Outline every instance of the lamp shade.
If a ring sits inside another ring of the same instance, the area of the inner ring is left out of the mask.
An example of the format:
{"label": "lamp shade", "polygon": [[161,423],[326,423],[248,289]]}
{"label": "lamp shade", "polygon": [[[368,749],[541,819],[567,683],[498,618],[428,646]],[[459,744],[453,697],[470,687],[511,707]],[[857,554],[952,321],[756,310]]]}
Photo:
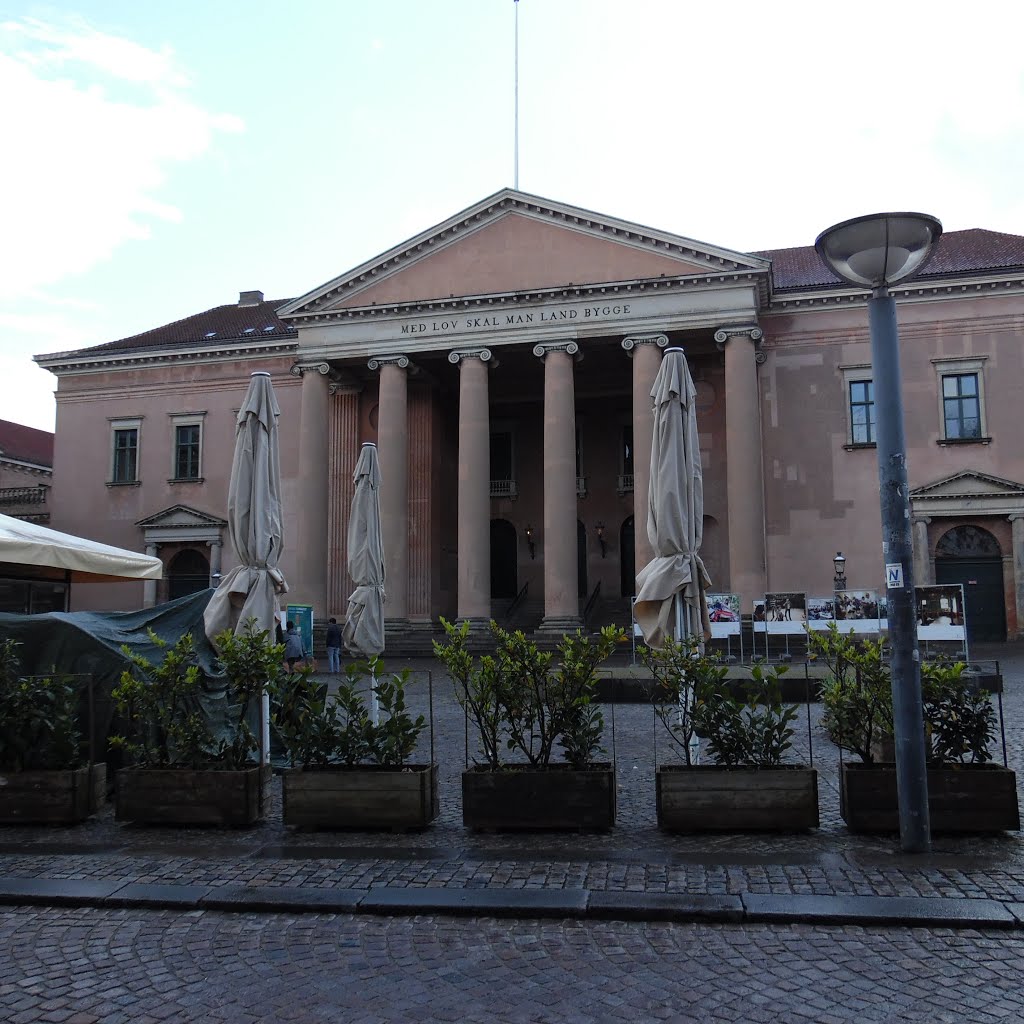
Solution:
{"label": "lamp shade", "polygon": [[839,576],[844,574],[846,560],[840,551],[837,553],[833,560],[834,564],[835,574]]}
{"label": "lamp shade", "polygon": [[856,218],[839,223],[822,232],[815,241],[815,249],[826,264],[836,275],[851,284],[870,289],[886,286],[908,279],[921,271],[927,262],[942,231],[941,223],[934,217],[918,213],[880,213]]}

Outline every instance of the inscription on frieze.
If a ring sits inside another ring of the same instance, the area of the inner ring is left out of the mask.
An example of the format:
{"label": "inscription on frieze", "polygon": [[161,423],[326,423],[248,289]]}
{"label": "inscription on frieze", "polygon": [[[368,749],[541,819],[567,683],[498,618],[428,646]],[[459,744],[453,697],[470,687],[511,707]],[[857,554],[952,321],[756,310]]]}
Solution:
{"label": "inscription on frieze", "polygon": [[401,325],[400,331],[403,336],[495,329],[576,321],[592,321],[627,316],[631,311],[631,303],[611,303],[594,305],[558,307],[528,312],[522,312],[437,318]]}

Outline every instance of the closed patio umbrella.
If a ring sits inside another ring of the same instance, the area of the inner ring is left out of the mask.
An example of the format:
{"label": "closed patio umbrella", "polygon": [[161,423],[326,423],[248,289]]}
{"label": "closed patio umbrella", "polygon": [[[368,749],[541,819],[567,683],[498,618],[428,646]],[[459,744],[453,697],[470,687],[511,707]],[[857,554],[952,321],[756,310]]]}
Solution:
{"label": "closed patio umbrella", "polygon": [[[368,657],[382,654],[385,646],[384,611],[385,591],[385,569],[379,506],[380,470],[376,444],[364,443],[361,449],[353,475],[355,486],[348,530],[348,572],[356,586],[349,599],[342,640],[349,651]],[[375,722],[377,713],[376,695],[373,695],[371,705]]]}
{"label": "closed patio umbrella", "polygon": [[[278,565],[283,542],[278,422],[280,411],[268,372],[256,372],[251,375],[249,388],[237,416],[235,445],[228,492],[228,530],[239,564],[222,578],[205,611],[204,622],[206,633],[210,640],[225,629],[241,632],[247,619],[253,616],[259,629],[266,630],[273,639],[280,598],[289,589]],[[269,757],[269,707],[264,693],[261,728],[263,760]]]}
{"label": "closed patio umbrella", "polygon": [[699,554],[702,538],[703,504],[702,471],[695,411],[695,389],[682,348],[668,348],[652,388],[654,423],[648,503],[648,533],[655,557],[637,575],[638,592],[634,613],[649,646],[661,646],[669,635],[679,639],[696,634],[706,640],[711,632],[705,592],[712,585]]}

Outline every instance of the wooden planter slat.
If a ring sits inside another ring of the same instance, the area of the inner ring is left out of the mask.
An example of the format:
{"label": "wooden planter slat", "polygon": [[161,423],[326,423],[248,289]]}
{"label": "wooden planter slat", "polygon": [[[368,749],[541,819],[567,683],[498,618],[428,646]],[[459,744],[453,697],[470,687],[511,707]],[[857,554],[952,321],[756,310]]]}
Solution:
{"label": "wooden planter slat", "polygon": [[31,771],[0,775],[0,824],[68,824],[83,821],[96,811],[105,800],[106,764],[100,763],[74,770]]}
{"label": "wooden planter slat", "polygon": [[585,770],[575,770],[562,763],[544,770],[508,766],[496,772],[484,767],[476,767],[462,773],[463,823],[470,828],[481,830],[604,830],[614,827],[616,814],[615,770],[608,764],[596,764]]}
{"label": "wooden planter slat", "polygon": [[407,766],[407,770],[379,766],[361,766],[306,770],[292,769],[283,774],[283,821],[290,826],[334,828],[369,828],[413,829],[427,827],[439,814],[438,768],[436,764]]}
{"label": "wooden planter slat", "polygon": [[153,824],[239,826],[250,825],[260,820],[262,812],[260,797],[261,777],[266,784],[270,776],[269,768],[254,768],[238,771],[223,771],[211,769],[121,769],[117,774],[115,816],[117,820]]}
{"label": "wooden planter slat", "polygon": [[[929,816],[932,831],[969,833],[1019,830],[1020,824],[1015,773],[1001,765],[979,764],[927,769]],[[855,832],[899,832],[899,820],[895,764],[886,763],[867,765],[856,762],[843,762],[841,766],[840,791],[840,810],[849,830]]]}
{"label": "wooden planter slat", "polygon": [[765,830],[790,831],[817,828],[819,824],[816,769],[795,766],[776,769],[709,766],[664,765],[658,768],[656,779],[658,826],[666,831],[679,832]]}

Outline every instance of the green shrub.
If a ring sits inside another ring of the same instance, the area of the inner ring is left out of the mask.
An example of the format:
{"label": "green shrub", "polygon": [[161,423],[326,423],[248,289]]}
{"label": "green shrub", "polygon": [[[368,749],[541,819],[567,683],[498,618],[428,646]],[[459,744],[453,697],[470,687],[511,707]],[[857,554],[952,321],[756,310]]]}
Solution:
{"label": "green shrub", "polygon": [[67,679],[21,675],[16,640],[6,639],[0,642],[0,771],[14,773],[31,770],[59,770],[76,769],[84,763],[82,739],[77,726],[78,696],[75,686]]}
{"label": "green shrub", "polygon": [[466,622],[460,628],[441,618],[448,642],[434,642],[435,655],[444,663],[455,684],[457,699],[476,727],[485,764],[495,770],[502,766],[502,750],[517,752],[531,767],[548,768],[558,745],[573,768],[583,769],[602,751],[603,715],[595,699],[598,667],[626,637],[621,629],[606,625],[594,639],[579,632],[565,636],[557,648],[557,654],[542,651],[520,631],[508,633],[492,621],[490,627],[496,642],[495,653],[475,660],[465,648],[470,626]]}

